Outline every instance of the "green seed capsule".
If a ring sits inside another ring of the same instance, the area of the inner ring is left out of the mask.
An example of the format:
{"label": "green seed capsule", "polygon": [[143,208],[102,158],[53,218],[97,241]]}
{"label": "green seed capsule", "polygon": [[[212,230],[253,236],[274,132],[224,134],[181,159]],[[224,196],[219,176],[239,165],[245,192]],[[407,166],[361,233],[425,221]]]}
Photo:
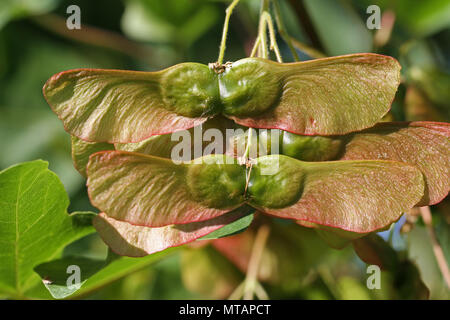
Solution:
{"label": "green seed capsule", "polygon": [[160,88],[162,92],[164,107],[180,115],[188,117],[197,117],[218,114],[220,111],[220,102],[219,91],[216,74],[205,65],[196,63],[183,63],[167,70],[162,76]]}
{"label": "green seed capsule", "polygon": [[287,132],[283,132],[281,152],[284,155],[305,161],[325,161],[335,159],[339,153],[342,142],[340,139],[330,137],[314,136],[303,136],[294,134]]}
{"label": "green seed capsule", "polygon": [[253,165],[249,181],[248,190],[249,203],[260,207],[271,208],[283,208],[293,204],[298,201],[301,196],[303,189],[303,183],[304,173],[299,165],[298,161],[284,156],[272,155],[258,158],[257,163]]}
{"label": "green seed capsule", "polygon": [[281,93],[281,87],[279,79],[272,73],[267,62],[263,62],[258,59],[251,58],[240,60],[232,64],[232,66],[227,68],[225,72],[219,75],[219,83],[220,91],[223,107],[223,114],[242,117],[259,115],[276,104],[280,97]]}
{"label": "green seed capsule", "polygon": [[212,208],[223,209],[232,207],[244,203],[244,196],[246,180],[245,168],[237,163],[235,159],[222,155],[210,155],[202,158],[203,164],[190,164],[187,175],[187,183],[193,198],[206,206]]}

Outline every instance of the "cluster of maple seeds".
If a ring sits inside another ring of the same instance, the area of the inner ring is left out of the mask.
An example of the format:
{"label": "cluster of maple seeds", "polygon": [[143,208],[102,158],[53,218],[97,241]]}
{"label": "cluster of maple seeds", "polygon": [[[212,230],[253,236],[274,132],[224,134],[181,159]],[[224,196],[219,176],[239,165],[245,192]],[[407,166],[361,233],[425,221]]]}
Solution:
{"label": "cluster of maple seeds", "polygon": [[[264,9],[261,15],[260,30],[251,57],[234,62],[222,63],[229,17],[238,0],[234,0],[227,13],[218,62],[208,65],[196,63],[182,63],[158,72],[146,72],[88,69],[69,70],[50,77],[43,89],[49,104],[72,136],[74,165],[86,177],[91,201],[101,212],[93,223],[106,243],[117,253],[130,256],[141,256],[196,240],[256,211],[290,220],[332,235],[332,245],[336,246],[386,228],[413,207],[435,204],[443,199],[449,191],[450,133],[449,124],[431,122],[379,123],[389,110],[400,81],[400,65],[394,58],[375,54],[365,53],[291,63],[281,63],[270,16]],[[254,138],[261,141],[262,136],[252,137],[250,129],[243,140],[246,146],[244,155],[234,153],[205,155],[200,162],[175,163],[170,159],[174,145],[170,134],[203,125],[207,126],[278,129],[281,137],[279,152],[250,158],[248,151]],[[279,62],[268,61],[265,39],[266,27],[269,31],[271,44]],[[230,156],[245,160],[237,163],[226,161]],[[263,58],[254,58],[256,51]]]}

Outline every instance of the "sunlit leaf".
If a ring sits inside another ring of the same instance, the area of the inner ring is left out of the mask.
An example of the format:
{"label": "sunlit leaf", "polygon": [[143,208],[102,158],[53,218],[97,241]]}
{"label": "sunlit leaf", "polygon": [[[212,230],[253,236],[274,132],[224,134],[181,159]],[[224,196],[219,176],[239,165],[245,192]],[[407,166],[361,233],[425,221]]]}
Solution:
{"label": "sunlit leaf", "polygon": [[0,29],[10,21],[10,20],[15,19],[42,14],[50,11],[55,8],[58,4],[59,0],[43,0],[39,1],[27,0],[5,0],[0,3]]}
{"label": "sunlit leaf", "polygon": [[211,240],[231,236],[240,233],[244,231],[249,227],[253,220],[254,215],[252,213],[244,216],[218,229],[198,239],[201,240]]}
{"label": "sunlit leaf", "polygon": [[39,277],[33,272],[33,268],[38,264],[58,256],[66,245],[86,235],[95,231],[91,225],[93,214],[86,212],[67,214],[69,200],[63,186],[56,175],[47,169],[48,164],[40,160],[16,165],[0,172],[0,232],[2,236],[0,250],[1,263],[0,268],[0,290],[16,297],[22,298],[26,295],[26,291],[30,289],[40,281]]}
{"label": "sunlit leaf", "polygon": [[[41,264],[35,268],[36,272],[40,275],[44,282],[46,287],[54,298],[58,299],[71,298],[81,298],[125,276],[129,275],[162,259],[170,255],[174,252],[172,248],[161,252],[160,252],[140,258],[119,257],[110,252],[105,260],[99,260],[82,257],[66,257]],[[80,267],[80,283],[74,286],[71,280],[68,287],[68,277],[72,274],[67,272],[69,266],[75,266]]]}
{"label": "sunlit leaf", "polygon": [[[106,265],[105,261],[81,257],[64,257],[66,258],[56,260],[38,265],[35,270],[41,277],[46,288],[47,288],[54,298],[61,299],[68,297],[83,286],[87,279],[97,272]],[[69,278],[73,273],[79,271],[80,281],[78,284],[73,283]],[[70,266],[74,266],[80,269],[71,269]]]}
{"label": "sunlit leaf", "polygon": [[305,8],[313,24],[321,43],[328,54],[333,55],[339,55],[351,53],[368,52],[372,51],[372,36],[366,24],[348,2],[340,0],[304,0]]}

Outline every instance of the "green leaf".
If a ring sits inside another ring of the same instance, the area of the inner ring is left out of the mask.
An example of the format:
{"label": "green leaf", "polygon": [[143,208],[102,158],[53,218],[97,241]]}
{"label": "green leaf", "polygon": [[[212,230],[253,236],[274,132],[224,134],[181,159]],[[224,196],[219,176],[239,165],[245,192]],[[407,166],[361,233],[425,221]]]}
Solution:
{"label": "green leaf", "polygon": [[47,101],[54,111],[63,122],[65,128],[70,134],[87,141],[117,143],[138,142],[156,134],[162,134],[193,127],[205,121],[207,116],[215,107],[218,90],[213,79],[214,74],[207,66],[193,63],[185,63],[157,72],[142,72],[95,69],[76,69],[59,73],[51,77],[44,86],[43,91]]}
{"label": "green leaf", "polygon": [[[425,284],[430,290],[430,299],[450,299],[450,293],[434,254],[433,246],[429,233],[423,225],[416,224],[412,230],[408,233],[406,238],[407,244],[407,255],[409,259],[415,263],[420,271],[421,276]],[[433,218],[433,222],[438,222],[434,227],[436,231],[448,231],[449,227],[446,222],[440,223]],[[447,263],[450,263],[449,259],[448,250],[446,253],[445,248],[449,241],[445,237],[437,240],[439,240],[445,255]]]}
{"label": "green leaf", "polygon": [[[423,196],[424,184],[421,172],[413,166],[399,162],[385,161],[346,161],[324,162],[303,162],[284,156],[273,155],[258,158],[252,168],[248,191],[249,195],[249,204],[263,212],[283,218],[301,220],[359,233],[371,232],[387,226],[398,219],[402,213],[412,208]],[[263,171],[274,167],[278,169],[271,175],[262,175]]]}
{"label": "green leaf", "polygon": [[[190,223],[181,225],[174,225],[156,228],[151,228],[143,226],[137,226],[110,218],[105,213],[100,213],[94,220],[94,226],[97,230],[105,243],[117,254],[124,256],[136,257],[145,256],[171,247],[178,246],[191,242],[212,232],[215,233],[225,228],[231,231],[227,226],[235,227],[235,231],[246,227],[244,219],[253,216],[246,213],[249,211],[239,208],[237,210],[206,221]],[[247,225],[251,222],[251,218]],[[238,222],[237,227],[235,222]],[[224,232],[221,233],[225,236]]]}
{"label": "green leaf", "polygon": [[[74,298],[81,298],[125,276],[137,271],[158,261],[173,253],[175,249],[170,249],[157,253],[140,258],[118,257],[110,252],[106,260],[97,260],[81,257],[67,257],[42,264],[36,267],[36,270],[42,278],[46,287],[55,299]],[[67,286],[67,280],[70,275],[67,271],[70,265],[77,265],[80,269],[81,283],[77,286]]]}
{"label": "green leaf", "polygon": [[372,36],[367,27],[358,14],[347,1],[337,0],[305,0],[304,4],[322,44],[326,51],[330,55],[338,55],[362,52],[370,52],[372,49]]}
{"label": "green leaf", "polygon": [[15,165],[1,172],[0,173],[0,232],[2,236],[0,250],[0,254],[2,262],[0,266],[0,291],[15,297],[24,297],[27,291],[39,282],[39,277],[33,272],[33,268],[38,264],[57,257],[66,245],[96,230],[90,225],[94,213],[82,212],[67,215],[67,209],[69,201],[63,186],[56,175],[47,168],[49,163],[39,160]]}
{"label": "green leaf", "polygon": [[[62,299],[71,295],[79,289],[91,276],[99,271],[105,265],[105,261],[97,260],[81,257],[64,257],[66,258],[51,261],[39,265],[34,269],[40,275],[45,286],[52,296],[57,299]],[[70,266],[75,266],[79,268],[80,272],[80,281],[77,285],[67,281],[72,273]]]}
{"label": "green leaf", "polygon": [[56,7],[59,1],[60,0],[43,0],[39,1],[27,0],[5,0],[0,3],[0,29],[7,24],[10,20],[19,18],[47,13]]}
{"label": "green leaf", "polygon": [[370,0],[363,1],[368,5],[375,4],[379,5],[383,11],[387,9],[394,10],[399,25],[406,29],[415,37],[425,37],[444,29],[450,27],[450,3],[446,0],[430,0],[426,1],[418,0],[396,0],[395,2],[388,0],[378,0],[376,1]]}
{"label": "green leaf", "polygon": [[[373,126],[387,113],[394,98],[400,79],[400,65],[395,59],[385,56],[367,53],[312,60],[304,62],[282,64],[262,59],[244,59],[234,63],[222,76],[221,91],[225,114],[241,125],[256,128],[276,128],[303,135],[324,135],[343,134]],[[245,80],[246,86],[241,85]]]}
{"label": "green leaf", "polygon": [[225,237],[234,235],[240,233],[244,231],[249,227],[252,222],[254,217],[253,213],[244,216],[206,235],[197,240],[211,240]]}
{"label": "green leaf", "polygon": [[189,1],[182,4],[177,0],[153,0],[151,1],[141,0],[126,1],[126,8],[122,20],[122,25],[124,32],[132,38],[142,41],[146,41],[181,44],[189,46],[202,35],[210,29],[220,16],[217,8],[206,1]]}
{"label": "green leaf", "polygon": [[245,173],[243,168],[237,164],[229,165],[225,164],[235,162],[234,158],[229,159],[223,156],[209,156],[210,163],[203,157],[198,165],[194,161],[187,164],[176,164],[170,160],[156,157],[121,151],[106,151],[92,155],[88,165],[88,191],[92,204],[112,218],[138,225],[152,227],[162,227],[168,225],[204,221],[217,217],[238,207],[243,203],[243,192],[245,185]]}

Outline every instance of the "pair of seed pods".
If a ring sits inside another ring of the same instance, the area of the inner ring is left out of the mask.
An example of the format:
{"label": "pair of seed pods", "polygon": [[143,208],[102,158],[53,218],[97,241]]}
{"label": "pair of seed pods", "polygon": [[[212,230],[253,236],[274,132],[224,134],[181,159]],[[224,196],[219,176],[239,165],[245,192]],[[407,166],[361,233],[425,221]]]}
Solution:
{"label": "pair of seed pods", "polygon": [[[223,115],[241,125],[258,128],[275,128],[302,135],[341,135],[371,127],[377,123],[389,109],[399,83],[399,63],[394,59],[376,54],[357,54],[290,64],[282,64],[256,58],[248,58],[226,65],[221,73],[203,64],[185,63],[157,72],[82,69],[63,72],[51,77],[44,87],[45,97],[70,134],[86,141],[125,144],[142,141],[152,136],[192,128],[217,115]],[[250,174],[246,173],[246,167],[237,163],[229,164],[229,156],[213,155],[202,158],[200,164],[193,162],[176,166],[171,160],[135,153],[109,151],[92,155],[87,170],[89,194],[94,205],[114,219],[138,225],[153,227],[210,220],[247,203],[263,212],[284,218],[307,221],[361,233],[376,230],[389,224],[421,200],[425,191],[423,176],[418,168],[408,163],[379,160],[376,155],[363,156],[352,161],[320,162],[304,162],[282,155],[268,155],[255,159]],[[274,168],[278,169],[271,174],[262,174]],[[366,161],[367,157],[378,161]]]}
{"label": "pair of seed pods", "polygon": [[280,63],[258,58],[247,58],[226,65],[223,72],[217,73],[215,69],[199,63],[182,63],[158,72],[143,72],[112,70],[82,69],[65,71],[55,75],[48,80],[43,90],[48,103],[63,122],[66,130],[73,135],[87,141],[118,143],[139,142],[153,135],[168,133],[193,127],[217,115],[221,114],[244,126],[256,128],[276,128],[303,135],[329,135],[344,134],[373,126],[387,113],[400,81],[400,66],[396,60],[390,57],[367,53],[320,59],[297,63]]}

